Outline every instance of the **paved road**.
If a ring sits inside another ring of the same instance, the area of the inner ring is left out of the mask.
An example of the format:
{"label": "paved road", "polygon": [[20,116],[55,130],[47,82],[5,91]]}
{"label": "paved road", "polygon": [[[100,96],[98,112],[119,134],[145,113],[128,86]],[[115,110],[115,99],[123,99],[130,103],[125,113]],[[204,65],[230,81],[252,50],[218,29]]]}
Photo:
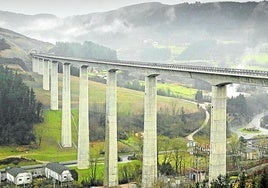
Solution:
{"label": "paved road", "polygon": [[[239,138],[240,137],[242,136],[246,139],[250,139],[254,137],[255,136],[264,135],[268,135],[268,129],[263,129],[265,128],[260,127],[260,122],[261,118],[265,116],[266,115],[268,115],[268,111],[266,111],[266,112],[258,114],[257,115],[253,117],[252,121],[250,122],[246,125],[242,127],[233,127],[232,126],[231,131],[237,134]],[[241,128],[252,128],[254,127],[260,130],[260,133],[245,133],[240,131]]]}
{"label": "paved road", "polygon": [[210,115],[206,108],[206,104],[200,104],[200,106],[204,111],[205,109],[206,117],[201,126],[196,130],[187,136],[186,137],[187,140],[192,141],[194,140],[193,137],[196,133],[203,129],[207,124],[209,120],[210,116]]}

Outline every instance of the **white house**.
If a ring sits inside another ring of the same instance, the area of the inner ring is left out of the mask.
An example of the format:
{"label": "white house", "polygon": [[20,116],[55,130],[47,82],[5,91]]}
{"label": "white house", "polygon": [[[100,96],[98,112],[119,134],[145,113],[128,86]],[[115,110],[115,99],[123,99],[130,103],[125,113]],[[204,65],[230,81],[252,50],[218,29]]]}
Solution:
{"label": "white house", "polygon": [[206,172],[203,170],[199,170],[192,168],[190,174],[189,173],[189,178],[196,182],[201,182],[205,180],[206,176]]}
{"label": "white house", "polygon": [[7,170],[7,180],[10,182],[14,183],[16,185],[20,185],[31,184],[32,182],[32,174],[21,168],[18,168],[14,167],[16,168],[11,168]]}
{"label": "white house", "polygon": [[73,181],[72,175],[71,174],[68,168],[63,165],[62,165],[58,163],[48,163],[45,168],[45,176],[50,179],[54,179],[61,183],[64,182]]}

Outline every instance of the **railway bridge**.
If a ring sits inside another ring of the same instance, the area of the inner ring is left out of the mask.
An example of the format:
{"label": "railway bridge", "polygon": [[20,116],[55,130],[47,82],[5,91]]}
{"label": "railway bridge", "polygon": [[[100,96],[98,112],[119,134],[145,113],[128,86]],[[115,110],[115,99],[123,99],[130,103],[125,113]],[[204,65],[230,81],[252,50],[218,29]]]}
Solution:
{"label": "railway bridge", "polygon": [[43,90],[51,90],[51,110],[58,110],[58,64],[61,63],[63,67],[62,112],[62,126],[61,145],[64,147],[72,147],[71,124],[70,66],[78,67],[80,71],[79,90],[79,115],[77,164],[79,169],[84,169],[89,167],[89,124],[88,113],[89,109],[88,104],[88,68],[98,68],[103,70],[107,70],[106,97],[106,115],[105,138],[105,164],[104,187],[113,187],[118,185],[117,143],[117,70],[126,70],[141,73],[145,78],[144,115],[143,161],[142,170],[142,188],[152,188],[157,180],[157,86],[156,76],[165,74],[196,79],[200,79],[209,82],[212,86],[211,128],[210,137],[209,181],[216,179],[219,174],[226,175],[226,92],[226,85],[233,83],[244,84],[251,84],[264,86],[268,86],[268,72],[264,71],[224,68],[197,66],[155,63],[111,60],[92,60],[64,57],[48,54],[32,53],[32,71],[37,73],[43,76]]}

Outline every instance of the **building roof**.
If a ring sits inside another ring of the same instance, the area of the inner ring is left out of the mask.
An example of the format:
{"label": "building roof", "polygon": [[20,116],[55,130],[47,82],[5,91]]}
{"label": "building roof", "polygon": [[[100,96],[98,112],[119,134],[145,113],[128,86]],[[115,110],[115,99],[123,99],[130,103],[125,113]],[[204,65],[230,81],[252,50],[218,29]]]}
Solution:
{"label": "building roof", "polygon": [[68,170],[70,170],[68,168],[61,164],[57,163],[49,163],[46,165],[46,169],[47,168],[54,171],[54,172],[58,172],[56,173],[61,174],[63,171]]}
{"label": "building roof", "polygon": [[24,173],[27,171],[21,168],[15,167],[13,168],[11,168],[7,170],[7,173],[11,174],[14,178],[15,177],[20,173]]}

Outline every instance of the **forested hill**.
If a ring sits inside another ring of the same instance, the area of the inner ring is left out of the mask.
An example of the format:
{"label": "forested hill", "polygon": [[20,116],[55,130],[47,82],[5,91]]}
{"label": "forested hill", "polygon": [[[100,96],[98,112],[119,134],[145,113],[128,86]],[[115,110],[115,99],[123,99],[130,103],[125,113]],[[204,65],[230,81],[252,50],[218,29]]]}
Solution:
{"label": "forested hill", "polygon": [[169,5],[158,3],[146,3],[124,7],[113,11],[104,12],[61,18],[51,15],[23,15],[4,11],[0,11],[0,15],[1,19],[0,26],[37,38],[44,38],[56,41],[92,41],[112,47],[119,47],[132,45],[130,42],[136,44],[146,39],[164,40],[174,43],[187,43],[201,40],[212,35],[213,38],[233,40],[242,40],[247,39],[256,42],[260,40],[267,40],[268,22],[268,1],[261,2],[247,2],[243,3],[237,2],[224,2],[202,3],[198,2],[191,4],[185,3],[174,5]]}
{"label": "forested hill", "polygon": [[9,69],[0,66],[0,122],[0,145],[20,144],[21,145],[29,144],[33,141],[35,141],[35,137],[33,133],[33,124],[42,120],[42,116],[41,112],[42,104],[36,101],[34,91],[26,86],[22,81],[20,77]]}
{"label": "forested hill", "polygon": [[91,59],[117,59],[117,54],[115,50],[99,45],[89,41],[85,41],[85,42],[81,44],[79,43],[57,42],[55,46],[49,50],[49,53],[51,53],[62,56],[76,57],[80,58]]}
{"label": "forested hill", "polygon": [[[0,11],[0,27],[4,27],[37,39],[54,42],[61,41],[77,41],[75,42],[93,41],[99,44],[118,50],[118,58],[123,59],[140,60],[144,61],[157,59],[164,60],[175,58],[181,51],[188,47],[201,49],[199,55],[192,56],[194,50],[188,50],[178,59],[182,60],[195,59],[213,59],[224,56],[228,59],[239,57],[250,50],[262,50],[262,44],[268,42],[268,1],[254,2],[219,2],[203,3],[199,1],[195,3],[183,3],[175,5],[169,5],[153,2],[133,5],[106,12],[93,13],[82,15],[77,15],[64,18],[59,18],[55,16],[46,14],[32,15],[25,15],[2,11]],[[146,54],[157,54],[159,50],[158,51],[147,48],[159,43],[159,48],[170,47],[174,57],[170,57],[169,52],[161,52],[163,55],[151,58]],[[206,44],[207,40],[212,41],[213,48],[204,49],[201,41]],[[204,58],[202,49],[206,50]],[[179,46],[179,48],[172,48],[174,46]]]}
{"label": "forested hill", "polygon": [[115,50],[97,44],[89,41],[82,43],[70,43],[58,42],[54,45],[50,43],[44,42],[30,38],[15,32],[6,29],[0,28],[0,64],[17,64],[21,66],[25,70],[30,70],[31,64],[31,60],[28,53],[32,50],[36,50],[38,52],[45,52],[43,53],[49,52],[58,55],[74,57],[96,59],[117,59],[117,54]]}

